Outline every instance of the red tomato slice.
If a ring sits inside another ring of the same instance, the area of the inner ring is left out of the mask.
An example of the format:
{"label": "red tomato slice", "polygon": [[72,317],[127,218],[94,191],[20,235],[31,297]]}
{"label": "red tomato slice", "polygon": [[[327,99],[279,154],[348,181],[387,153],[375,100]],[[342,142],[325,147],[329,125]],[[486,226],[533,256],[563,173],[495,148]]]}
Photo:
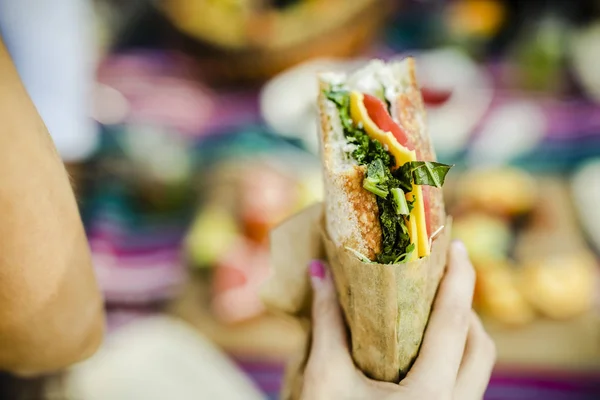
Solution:
{"label": "red tomato slice", "polygon": [[381,129],[386,132],[391,132],[399,143],[410,150],[414,150],[414,146],[409,141],[408,135],[404,131],[392,118],[387,109],[387,107],[383,101],[376,97],[368,94],[363,94],[363,101],[366,111],[373,122]]}
{"label": "red tomato slice", "polygon": [[[378,127],[384,131],[391,132],[399,143],[410,150],[414,150],[414,145],[410,141],[408,136],[404,130],[394,121],[388,111],[386,106],[383,101],[376,97],[368,94],[363,94],[363,102],[370,118]],[[431,233],[430,199],[430,188],[426,186],[422,186],[423,199],[425,212],[426,226],[428,237]]]}
{"label": "red tomato slice", "polygon": [[431,221],[430,198],[430,193],[431,187],[429,186],[423,185],[422,187],[421,185],[422,191],[423,199],[425,214],[426,225],[427,235],[430,239],[432,233],[431,226]]}

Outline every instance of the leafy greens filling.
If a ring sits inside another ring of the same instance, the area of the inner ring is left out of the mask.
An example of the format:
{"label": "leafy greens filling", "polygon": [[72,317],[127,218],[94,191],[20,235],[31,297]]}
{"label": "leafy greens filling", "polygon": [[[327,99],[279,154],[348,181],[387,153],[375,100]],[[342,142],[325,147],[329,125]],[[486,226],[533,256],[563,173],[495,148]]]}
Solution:
{"label": "leafy greens filling", "polygon": [[363,182],[363,188],[375,194],[379,212],[379,219],[382,232],[382,251],[377,256],[377,262],[384,264],[406,262],[414,250],[415,244],[411,244],[407,226],[414,203],[406,200],[405,194],[411,192],[413,185],[427,185],[441,187],[451,166],[442,163],[419,161],[405,163],[394,171],[390,170],[395,164],[394,158],[381,143],[369,137],[361,124],[354,124],[350,112],[350,92],[335,86],[324,92],[327,99],[335,104],[339,113],[346,140],[356,146],[350,154],[358,164],[367,166],[366,176]]}
{"label": "leafy greens filling", "polygon": [[351,154],[354,159],[361,165],[367,164],[376,159],[381,159],[384,164],[388,167],[394,165],[394,158],[384,147],[381,143],[370,138],[365,131],[363,127],[354,124],[350,114],[350,95],[349,91],[333,88],[325,93],[326,97],[335,104],[338,110],[345,137],[348,142],[355,145],[356,147]]}

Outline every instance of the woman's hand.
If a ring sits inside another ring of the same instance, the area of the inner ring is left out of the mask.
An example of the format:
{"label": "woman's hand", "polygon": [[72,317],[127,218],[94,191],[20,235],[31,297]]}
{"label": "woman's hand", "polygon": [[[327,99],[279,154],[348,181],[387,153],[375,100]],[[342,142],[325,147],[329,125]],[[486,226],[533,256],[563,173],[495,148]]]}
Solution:
{"label": "woman's hand", "polygon": [[482,399],[495,361],[495,345],[485,331],[479,319],[471,308],[475,279],[474,272],[463,243],[453,243],[445,276],[442,281],[435,301],[419,355],[410,371],[400,384],[378,382],[368,379],[354,365],[350,355],[342,317],[331,277],[324,264],[319,261],[311,262],[310,271],[314,293],[313,314],[313,338],[312,347],[305,373],[303,397],[310,400],[329,399],[412,399],[434,400],[441,399],[452,399],[469,400]]}

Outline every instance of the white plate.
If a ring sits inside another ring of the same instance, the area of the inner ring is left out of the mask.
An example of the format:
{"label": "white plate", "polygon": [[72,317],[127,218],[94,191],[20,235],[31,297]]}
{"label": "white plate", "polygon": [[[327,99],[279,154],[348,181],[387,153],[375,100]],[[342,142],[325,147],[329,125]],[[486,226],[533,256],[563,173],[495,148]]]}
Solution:
{"label": "white plate", "polygon": [[366,62],[366,60],[359,60],[349,61],[329,59],[316,59],[298,65],[278,75],[265,84],[260,94],[260,107],[262,116],[271,129],[283,136],[302,140],[309,150],[316,154],[318,150],[317,119],[318,111],[316,105],[316,101],[318,94],[318,88],[317,73],[328,71],[347,71],[355,69]]}
{"label": "white plate", "polygon": [[597,251],[600,251],[600,208],[597,207],[600,203],[600,159],[585,163],[573,176],[571,180],[571,187],[572,195],[577,211],[580,223]]}
{"label": "white plate", "polygon": [[239,369],[223,354],[215,347],[182,321],[166,317],[154,317],[132,323],[118,331],[108,339],[106,344],[92,359],[73,368],[67,379],[66,385],[69,398],[81,400],[193,400],[204,399],[253,400],[264,399],[260,393]]}

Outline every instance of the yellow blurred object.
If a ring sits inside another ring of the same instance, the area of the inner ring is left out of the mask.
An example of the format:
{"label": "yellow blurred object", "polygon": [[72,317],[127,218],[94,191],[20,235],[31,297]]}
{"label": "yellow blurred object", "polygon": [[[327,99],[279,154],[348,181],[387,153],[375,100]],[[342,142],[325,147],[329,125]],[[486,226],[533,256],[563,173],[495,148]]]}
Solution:
{"label": "yellow blurred object", "polygon": [[343,58],[353,57],[370,44],[381,29],[391,4],[389,0],[382,1],[370,0],[301,0],[283,7],[254,0],[239,0],[234,4],[203,0],[160,0],[159,10],[165,14],[171,28],[173,44],[187,53],[197,56],[198,74],[213,84],[225,83],[229,84],[259,81],[271,77],[292,66],[307,60],[324,57]]}
{"label": "yellow blurred object", "polygon": [[488,261],[501,260],[505,259],[510,245],[511,237],[511,232],[507,223],[502,219],[482,213],[471,213],[456,219],[453,225],[453,236],[463,241],[474,264],[478,267],[483,267]]}
{"label": "yellow blurred object", "polygon": [[589,310],[592,306],[597,280],[596,270],[597,266],[592,255],[584,254],[566,254],[532,262],[526,265],[522,272],[521,289],[528,300],[539,312],[548,317],[556,319],[564,319],[577,316]]}
{"label": "yellow blurred object", "polygon": [[450,8],[448,12],[450,28],[452,32],[461,36],[473,35],[487,37],[496,33],[505,19],[505,10],[503,5],[497,0],[465,0],[451,3]]}
{"label": "yellow blurred object", "polygon": [[298,199],[298,203],[294,211],[301,210],[317,202],[322,201],[323,197],[323,184],[322,177],[320,173],[316,173],[304,179],[299,182]]}
{"label": "yellow blurred object", "polygon": [[182,31],[205,38],[208,42],[213,42],[226,47],[236,48],[242,46],[245,40],[245,28],[243,23],[250,14],[250,1],[209,1],[187,0],[164,0],[164,8],[168,15]]}
{"label": "yellow blurred object", "polygon": [[475,208],[502,215],[518,215],[531,210],[536,202],[538,193],[536,181],[528,174],[521,170],[509,168],[479,170],[465,174],[460,181],[458,191],[465,206],[471,209]]}
{"label": "yellow blurred object", "polygon": [[238,235],[238,228],[233,216],[224,209],[218,206],[212,205],[202,209],[202,213],[198,214],[190,230],[186,239],[186,246],[192,262],[196,266],[213,266],[217,259],[227,252]]}
{"label": "yellow blurred object", "polygon": [[262,1],[247,0],[210,1],[201,0],[162,0],[163,9],[174,25],[191,36],[226,48],[239,50],[251,47],[263,49],[283,49],[325,33],[332,28],[351,20],[375,2],[374,0],[322,0],[300,1],[296,4],[281,8],[265,5]]}
{"label": "yellow blurred object", "polygon": [[485,269],[478,270],[477,275],[477,303],[481,312],[505,324],[514,326],[526,324],[535,318],[535,312],[519,290],[517,283],[516,270],[507,262],[497,262],[489,264]]}

